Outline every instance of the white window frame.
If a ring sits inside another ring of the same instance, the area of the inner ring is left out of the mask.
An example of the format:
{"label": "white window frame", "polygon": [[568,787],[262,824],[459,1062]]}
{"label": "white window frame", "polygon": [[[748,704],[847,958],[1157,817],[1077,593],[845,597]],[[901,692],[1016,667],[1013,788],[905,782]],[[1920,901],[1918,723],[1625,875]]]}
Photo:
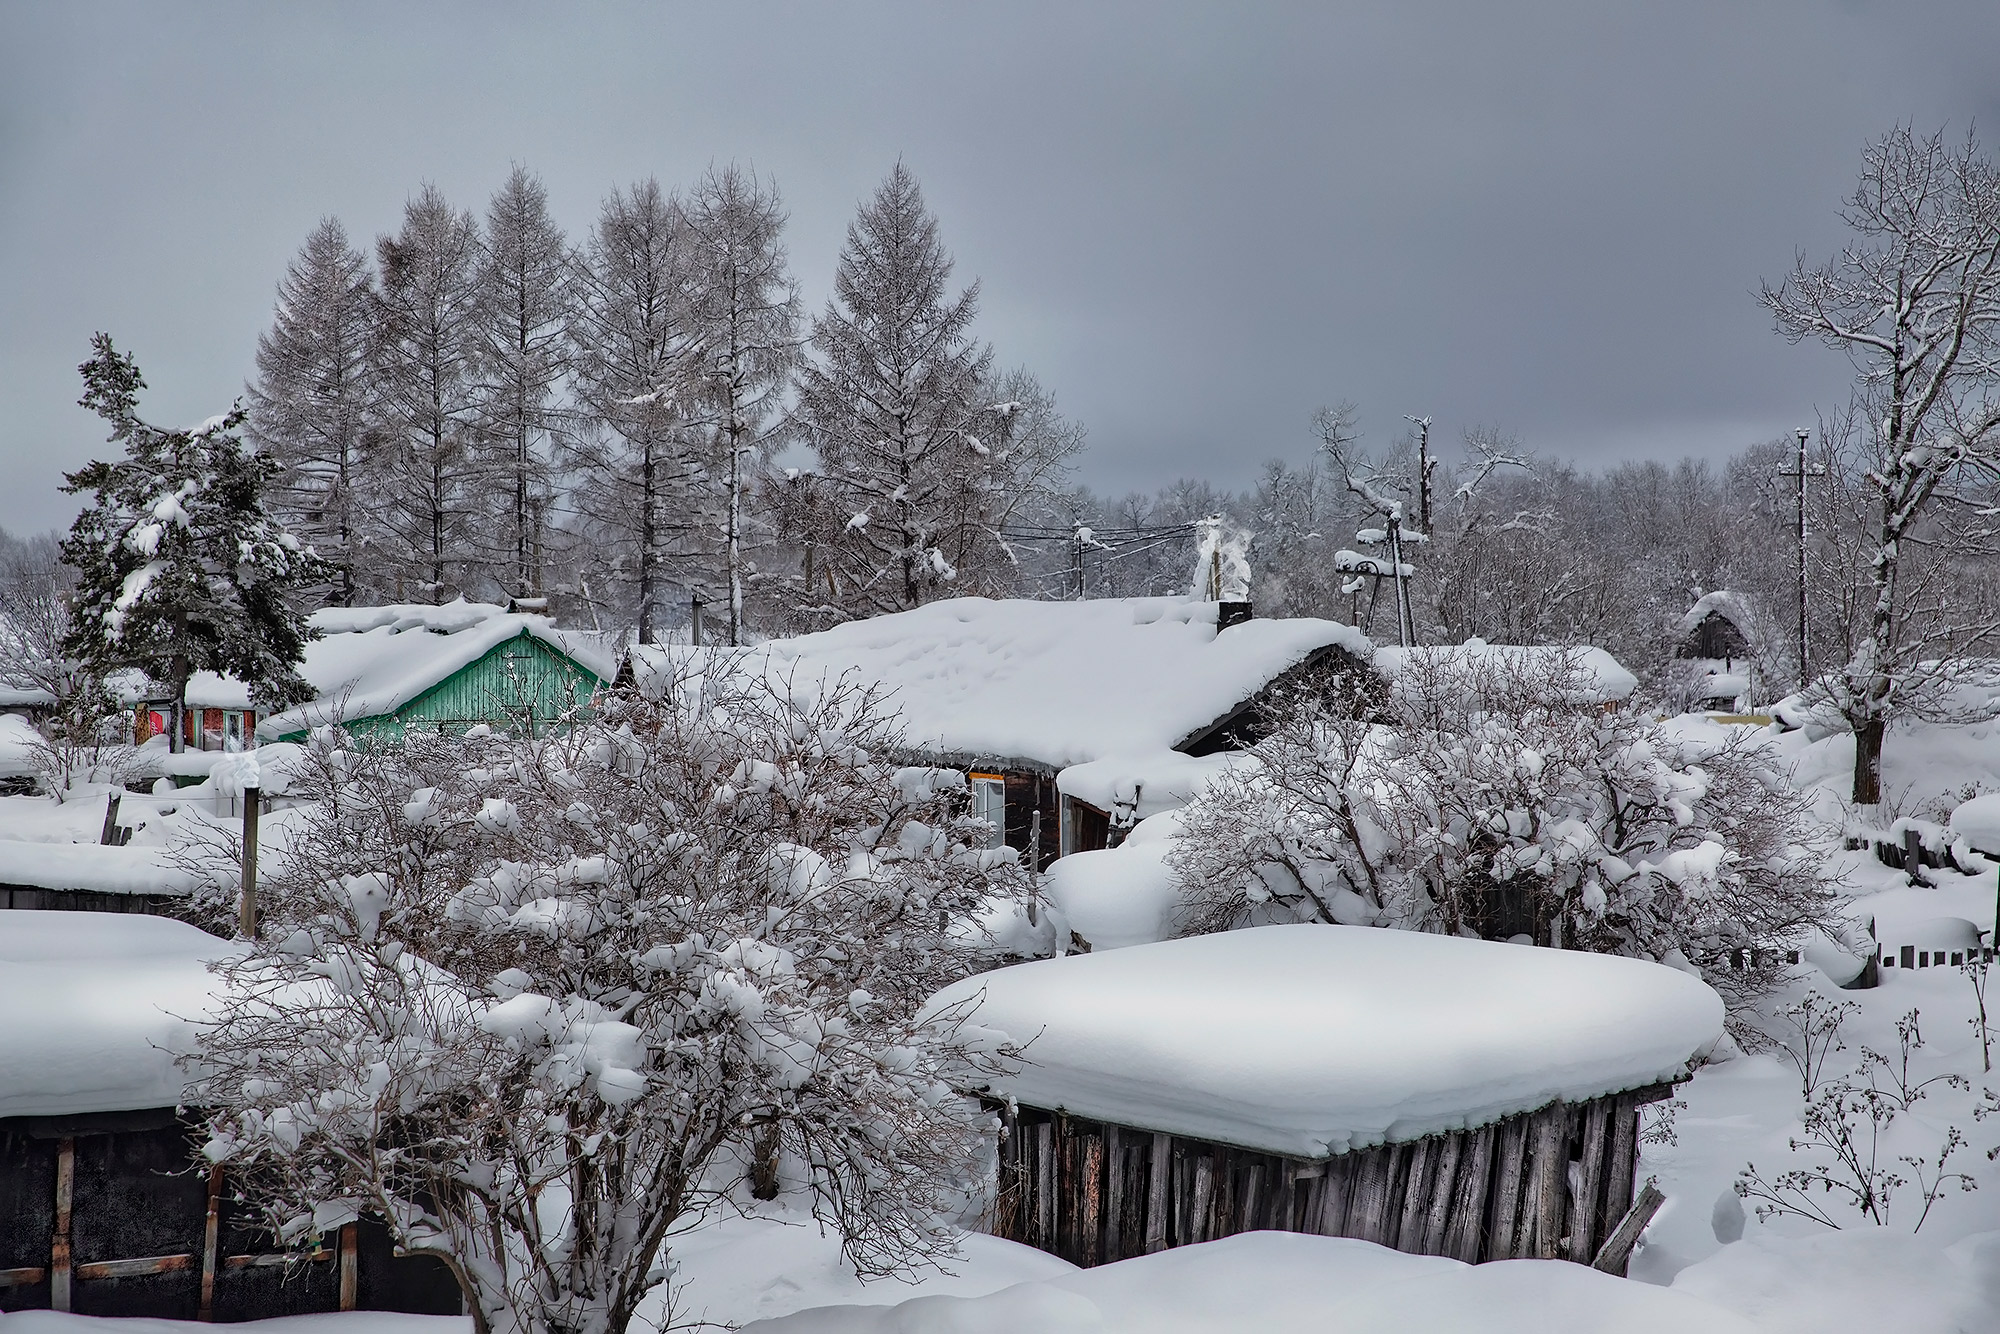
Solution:
{"label": "white window frame", "polygon": [[1004,775],[974,772],[967,775],[972,798],[972,815],[989,821],[994,831],[986,847],[997,848],[1005,846],[1006,813],[1006,796]]}

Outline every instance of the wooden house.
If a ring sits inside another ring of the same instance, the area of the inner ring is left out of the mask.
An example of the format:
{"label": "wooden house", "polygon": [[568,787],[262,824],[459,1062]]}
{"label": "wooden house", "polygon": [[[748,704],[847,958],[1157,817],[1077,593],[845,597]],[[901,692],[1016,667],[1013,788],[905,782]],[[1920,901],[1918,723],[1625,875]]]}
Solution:
{"label": "wooden house", "polygon": [[182,923],[155,917],[23,912],[8,915],[0,951],[0,1086],[0,1312],[45,1309],[88,1315],[231,1321],[355,1309],[457,1315],[462,1309],[457,1284],[441,1261],[395,1256],[385,1228],[366,1220],[338,1226],[307,1251],[285,1251],[233,1197],[226,1172],[199,1163],[195,1137],[177,1109],[183,1082],[173,1055],[186,1044],[186,1016],[198,1015],[212,993],[207,962],[231,946]]}
{"label": "wooden house", "polygon": [[1024,1049],[1015,1066],[981,1090],[1004,1115],[998,1184],[990,1230],[1087,1266],[1262,1228],[1349,1237],[1470,1262],[1521,1257],[1564,1258],[1621,1272],[1643,1212],[1633,1211],[1642,1106],[1663,1097],[1722,1036],[1723,1003],[1705,984],[1678,971],[1631,959],[1381,929],[1296,924],[1250,929],[1027,963],[977,976],[940,993],[931,1006],[1009,1035]]}
{"label": "wooden house", "polygon": [[1676,656],[1681,659],[1719,662],[1724,672],[1733,671],[1751,657],[1749,605],[1742,595],[1729,590],[1718,590],[1702,596],[1682,618],[1677,628]]}
{"label": "wooden house", "polygon": [[[1062,854],[1105,847],[1138,817],[1186,800],[1155,777],[1194,773],[1188,762],[1239,748],[1258,734],[1257,706],[1282,684],[1324,670],[1373,688],[1370,642],[1351,626],[1309,618],[1254,619],[1247,604],[1160,597],[1061,601],[953,599],[760,646],[752,652],[771,679],[796,683],[851,677],[881,689],[900,715],[912,760],[959,768],[970,778],[975,811],[990,818],[1000,839],[1043,867]],[[665,673],[675,649],[644,647],[634,650],[633,669],[642,686]]]}

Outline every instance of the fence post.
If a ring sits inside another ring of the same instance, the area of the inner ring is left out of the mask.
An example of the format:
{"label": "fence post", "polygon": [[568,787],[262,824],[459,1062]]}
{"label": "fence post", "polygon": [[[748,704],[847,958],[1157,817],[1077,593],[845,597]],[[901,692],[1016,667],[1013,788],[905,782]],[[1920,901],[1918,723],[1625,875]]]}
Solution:
{"label": "fence post", "polygon": [[239,934],[246,940],[255,938],[258,930],[257,889],[256,885],[259,817],[262,790],[258,786],[246,785],[243,790],[242,863],[242,891],[239,906]]}

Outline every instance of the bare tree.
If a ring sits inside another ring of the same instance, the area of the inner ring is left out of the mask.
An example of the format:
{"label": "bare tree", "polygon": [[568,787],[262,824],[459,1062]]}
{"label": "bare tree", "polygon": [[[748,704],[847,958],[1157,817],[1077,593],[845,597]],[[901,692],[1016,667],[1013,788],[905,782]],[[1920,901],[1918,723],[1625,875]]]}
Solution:
{"label": "bare tree", "polygon": [[359,752],[328,732],[312,742],[311,804],[266,882],[271,914],[261,942],[221,967],[226,1003],[205,1034],[189,1099],[207,1110],[208,1156],[233,1170],[284,1241],[300,1246],[363,1210],[381,1217],[405,1252],[442,1258],[459,1278],[478,1334],[622,1334],[641,1300],[667,1279],[673,1240],[747,1195],[789,1191],[840,1232],[849,1260],[865,1274],[903,1272],[949,1251],[951,1202],[976,1184],[994,1117],[957,1092],[1007,1054],[957,1013],[924,1010],[936,987],[991,963],[973,920],[991,901],[1020,894],[1023,874],[1012,852],[983,848],[989,826],[970,816],[960,773],[894,768],[895,729],[872,694],[849,683],[792,693],[724,668],[667,684],[659,699],[614,698],[598,720],[534,742],[412,736],[404,747]]}
{"label": "bare tree", "polygon": [[1836,259],[1810,268],[1802,257],[1779,287],[1765,287],[1761,299],[1788,340],[1813,339],[1845,351],[1856,366],[1856,412],[1869,426],[1867,476],[1876,493],[1866,631],[1846,665],[1820,682],[1857,735],[1852,799],[1863,805],[1881,801],[1881,756],[1888,723],[1908,697],[1922,693],[1932,669],[1994,634],[2000,621],[1913,618],[1907,608],[1907,558],[1914,546],[1930,542],[1965,551],[1990,545],[1994,529],[1968,484],[2000,469],[2000,177],[1970,135],[1959,145],[1901,128],[1865,149],[1861,182],[1840,215],[1854,236]]}
{"label": "bare tree", "polygon": [[378,511],[388,530],[388,562],[401,597],[417,594],[439,603],[464,592],[476,519],[482,504],[483,433],[479,389],[481,348],[479,271],[483,256],[478,226],[471,214],[454,210],[435,186],[428,185],[407,205],[400,232],[377,241],[380,270],[374,362],[380,398],[376,425],[385,457]]}
{"label": "bare tree", "polygon": [[727,643],[740,643],[744,615],[745,535],[753,473],[772,443],[766,430],[797,353],[798,298],[780,235],[786,218],[776,187],[733,165],[710,170],[691,192],[685,211],[696,272],[695,319],[702,328],[711,453],[722,457],[719,480],[725,491],[723,557],[727,591]]}
{"label": "bare tree", "polygon": [[573,270],[563,234],[548,214],[547,192],[538,178],[518,165],[488,205],[480,286],[482,446],[488,453],[498,532],[482,537],[494,583],[523,596],[542,592],[542,543],[555,481],[555,444],[561,421],[557,393],[568,369],[567,326],[573,294]]}

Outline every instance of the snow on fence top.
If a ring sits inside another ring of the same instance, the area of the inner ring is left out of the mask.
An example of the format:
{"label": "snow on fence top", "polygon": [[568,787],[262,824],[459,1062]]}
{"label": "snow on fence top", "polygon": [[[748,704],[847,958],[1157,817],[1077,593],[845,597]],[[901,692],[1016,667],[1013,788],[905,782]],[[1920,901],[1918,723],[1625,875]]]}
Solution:
{"label": "snow on fence top", "polygon": [[214,998],[214,979],[205,965],[237,948],[184,923],[150,915],[17,911],[0,916],[0,1040],[0,1117],[65,1115],[169,1107],[179,1104],[185,1081],[174,1057],[188,1048],[190,1021],[206,1016]]}
{"label": "snow on fence top", "polygon": [[1663,966],[1626,958],[1385,929],[1282,924],[1016,965],[967,979],[939,993],[932,1007],[975,1001],[974,1025],[1003,1032],[1026,1049],[1018,1068],[993,1089],[1027,1105],[1291,1156],[1315,1157],[1489,1123],[1560,1100],[1580,1101],[1674,1079],[1722,1036],[1723,1004],[1699,979]]}
{"label": "snow on fence top", "polygon": [[[829,680],[848,672],[891,693],[911,747],[940,754],[1024,760],[1057,768],[1113,755],[1147,754],[1177,747],[1221,720],[1278,676],[1329,646],[1343,649],[1365,664],[1374,646],[1353,626],[1312,618],[1252,619],[1217,633],[1216,604],[1177,597],[1065,601],[954,599],[767,644],[758,650],[772,678],[798,685]],[[657,652],[635,658],[635,671],[657,673],[669,658]]]}
{"label": "snow on fence top", "polygon": [[1384,647],[1374,651],[1375,668],[1393,682],[1410,662],[1421,662],[1448,673],[1458,663],[1470,667],[1485,661],[1531,669],[1544,662],[1552,665],[1565,657],[1573,659],[1586,694],[1577,703],[1609,703],[1627,699],[1637,687],[1637,678],[1603,649],[1589,647],[1493,645],[1475,637],[1458,646]]}
{"label": "snow on fence top", "polygon": [[[164,860],[156,848],[91,844],[0,841],[0,885],[113,894],[183,897],[193,893],[196,877],[187,867]],[[0,934],[10,930],[12,913],[0,922]]]}

